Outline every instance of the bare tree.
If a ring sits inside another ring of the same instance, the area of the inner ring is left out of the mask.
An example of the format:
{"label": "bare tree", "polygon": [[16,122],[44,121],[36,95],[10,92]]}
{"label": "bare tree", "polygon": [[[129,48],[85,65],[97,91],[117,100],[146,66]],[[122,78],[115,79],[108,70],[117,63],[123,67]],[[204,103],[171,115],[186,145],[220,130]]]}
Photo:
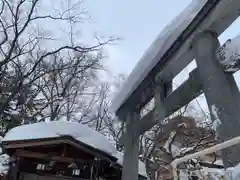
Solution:
{"label": "bare tree", "polygon": [[[210,147],[216,144],[217,142],[215,138],[215,132],[212,128],[211,125],[207,124],[204,126],[200,126],[196,123],[195,119],[187,116],[180,115],[167,119],[164,125],[160,124],[153,128],[149,133],[145,134],[143,138],[142,149],[142,157],[146,164],[146,167],[150,176],[150,177],[154,178],[156,171],[158,174],[160,179],[164,179],[172,178],[171,169],[170,165],[173,160],[184,156],[201,150],[205,148]],[[209,155],[204,159],[198,159],[197,163],[194,161],[190,161],[182,164],[180,168],[186,170],[189,165],[193,166],[199,163],[202,167],[219,168],[224,168],[220,164],[215,164],[216,160],[220,157],[218,153],[214,153]]]}
{"label": "bare tree", "polygon": [[[99,53],[99,55],[95,57],[90,56],[90,54],[82,56],[76,55],[78,56],[71,56],[66,58],[60,57],[57,55],[52,56],[52,64],[44,64],[45,70],[51,69],[55,70],[50,73],[46,73],[46,75],[39,78],[39,83],[35,85],[40,91],[40,93],[46,103],[41,103],[42,107],[35,107],[38,109],[42,109],[42,118],[44,119],[49,118],[50,121],[58,119],[64,117],[67,121],[72,120],[75,113],[80,113],[84,108],[87,102],[87,97],[90,96],[94,98],[96,95],[92,89],[95,88],[94,80],[97,81],[96,77],[98,72],[102,67],[101,62],[102,58]],[[78,122],[83,117],[78,117]]]}
{"label": "bare tree", "polygon": [[[58,9],[49,13],[42,10],[45,1],[37,0],[28,1],[26,0],[4,0],[0,2],[0,43],[0,94],[1,98],[0,109],[0,115],[2,122],[3,132],[7,131],[11,127],[22,123],[26,123],[38,121],[42,118],[50,117],[50,120],[54,120],[62,114],[67,114],[68,120],[76,109],[76,105],[79,100],[79,94],[85,90],[88,83],[93,79],[97,69],[101,68],[101,60],[103,59],[102,50],[103,46],[117,39],[109,38],[105,40],[96,39],[95,45],[84,45],[78,41],[74,41],[76,34],[75,27],[85,19],[85,11],[79,12],[80,7],[83,5],[83,1],[77,1],[73,4],[68,1],[64,9]],[[67,34],[67,38],[60,39],[54,35],[60,33],[58,26],[59,22],[71,28]],[[49,27],[42,25],[47,24],[51,27],[57,26],[51,30],[54,34],[49,31]]]}
{"label": "bare tree", "polygon": [[90,112],[93,112],[88,114],[91,115],[91,118],[88,117],[90,125],[94,127],[96,131],[98,131],[102,133],[115,143],[117,146],[122,131],[124,127],[124,124],[118,121],[116,116],[115,115],[111,110],[111,100],[113,96],[114,94],[115,96],[115,89],[119,87],[122,83],[124,80],[126,76],[122,74],[121,74],[116,77],[115,77],[113,81],[109,80],[107,81],[109,82],[100,82],[99,86],[97,87],[95,91],[96,93],[94,102],[92,107]]}

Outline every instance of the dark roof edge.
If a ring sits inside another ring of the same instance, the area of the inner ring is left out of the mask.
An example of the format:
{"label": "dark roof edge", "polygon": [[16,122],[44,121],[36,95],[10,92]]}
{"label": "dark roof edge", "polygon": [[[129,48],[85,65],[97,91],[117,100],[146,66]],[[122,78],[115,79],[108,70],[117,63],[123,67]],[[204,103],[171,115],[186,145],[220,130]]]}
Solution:
{"label": "dark roof edge", "polygon": [[[44,142],[57,140],[68,141],[74,142],[73,143],[88,149],[94,153],[96,153],[102,157],[108,157],[106,158],[112,162],[110,163],[116,162],[117,160],[117,158],[105,152],[91,146],[85,143],[81,142],[70,136],[66,135],[58,137],[56,137],[41,138],[37,139],[18,140],[8,141],[4,141],[2,142],[3,148],[9,149],[11,148],[6,148],[6,146],[13,144],[21,144],[35,142]],[[77,148],[79,148],[80,147],[74,146]],[[11,149],[15,149],[13,148],[12,148]]]}

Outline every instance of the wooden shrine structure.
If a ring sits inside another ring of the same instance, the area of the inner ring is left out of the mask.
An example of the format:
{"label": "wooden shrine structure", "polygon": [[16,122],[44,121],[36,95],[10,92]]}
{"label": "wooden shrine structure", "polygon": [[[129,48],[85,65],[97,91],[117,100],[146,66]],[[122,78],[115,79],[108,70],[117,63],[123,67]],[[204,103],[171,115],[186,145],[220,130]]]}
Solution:
{"label": "wooden shrine structure", "polygon": [[[79,180],[121,180],[122,166],[117,162],[117,158],[78,141],[70,136],[60,136],[62,137],[50,138],[44,138],[32,140],[27,140],[5,141],[3,144],[5,153],[9,154],[11,158],[10,169],[8,175],[7,180],[62,180],[68,179]],[[138,180],[143,180],[147,178],[139,174]]]}
{"label": "wooden shrine structure", "polygon": [[[221,52],[220,44],[218,38],[239,16],[240,4],[240,0],[196,0],[191,3],[171,24],[164,29],[143,56],[123,86],[112,102],[112,107],[120,121],[124,122],[125,126],[120,143],[124,145],[123,180],[137,180],[138,176],[138,156],[139,136],[157,124],[162,122],[166,118],[179,109],[184,106],[203,93],[205,94],[212,119],[217,126],[217,133],[221,142],[240,135],[240,121],[239,117],[240,113],[240,102],[239,91],[233,76],[234,71],[227,71],[216,56],[217,51]],[[172,79],[187,66],[194,58],[198,67],[189,74],[189,78],[179,86],[176,90],[172,90]],[[240,145],[223,151],[223,160],[225,168],[234,165],[240,162]],[[141,110],[154,98],[154,108],[144,116],[140,115]]]}

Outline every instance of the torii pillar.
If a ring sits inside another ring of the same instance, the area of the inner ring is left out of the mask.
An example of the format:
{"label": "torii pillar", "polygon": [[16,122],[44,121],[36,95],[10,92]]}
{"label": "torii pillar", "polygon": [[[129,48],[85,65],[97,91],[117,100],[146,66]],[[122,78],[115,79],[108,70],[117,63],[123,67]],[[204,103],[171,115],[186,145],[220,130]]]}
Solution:
{"label": "torii pillar", "polygon": [[[219,142],[223,142],[232,138],[240,135],[240,104],[239,91],[236,83],[232,74],[225,73],[220,63],[216,57],[216,51],[220,46],[217,34],[209,31],[207,31],[199,34],[195,37],[192,44],[192,48],[196,61],[199,74],[208,105],[211,115],[213,123],[217,125],[217,133]],[[223,161],[225,168],[236,165],[240,162],[240,144],[222,151]]]}
{"label": "torii pillar", "polygon": [[124,152],[123,165],[122,176],[122,180],[138,180],[138,168],[139,162],[138,155],[139,145],[139,134],[137,130],[136,129],[136,124],[140,119],[140,112],[127,112],[125,119],[126,124],[124,144]]}

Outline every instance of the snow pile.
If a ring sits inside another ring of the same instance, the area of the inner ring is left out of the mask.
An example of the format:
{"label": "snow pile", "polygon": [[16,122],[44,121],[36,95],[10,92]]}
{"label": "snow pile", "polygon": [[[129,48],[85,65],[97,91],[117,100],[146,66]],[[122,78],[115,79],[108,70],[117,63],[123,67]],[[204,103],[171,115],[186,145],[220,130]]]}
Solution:
{"label": "snow pile", "polygon": [[236,72],[240,67],[239,68],[240,60],[240,36],[238,36],[233,39],[229,39],[225,44],[218,49],[216,53],[217,57],[222,64],[226,72]]}
{"label": "snow pile", "polygon": [[[81,123],[62,121],[53,121],[49,122],[41,122],[32,124],[24,125],[19,126],[12,129],[7,133],[3,139],[3,141],[31,140],[38,139],[51,138],[65,136],[70,136],[82,143],[84,143],[94,148],[102,151],[118,159],[117,163],[123,166],[123,153],[117,151],[107,138],[98,132],[92,129],[85,125],[79,124]],[[147,177],[145,166],[140,160],[139,162],[139,174],[143,176]]]}

